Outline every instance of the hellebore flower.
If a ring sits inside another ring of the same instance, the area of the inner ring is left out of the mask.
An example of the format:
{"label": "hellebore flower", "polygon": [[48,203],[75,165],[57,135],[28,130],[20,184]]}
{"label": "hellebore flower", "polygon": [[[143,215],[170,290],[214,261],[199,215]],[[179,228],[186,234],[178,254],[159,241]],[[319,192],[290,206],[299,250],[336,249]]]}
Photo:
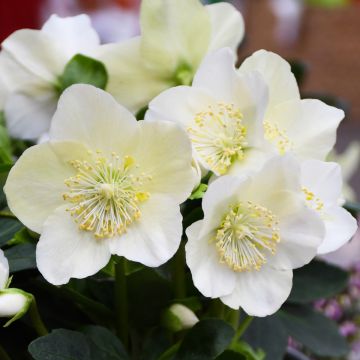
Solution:
{"label": "hellebore flower", "polygon": [[52,15],[40,30],[21,29],[15,32],[2,42],[2,50],[0,54],[0,83],[4,84],[8,93],[4,109],[9,131],[12,136],[25,139],[35,139],[39,137],[49,129],[51,119],[55,111],[59,95],[58,82],[68,61],[76,54],[80,54],[91,56],[100,43],[98,35],[91,26],[89,18],[85,15],[63,18]]}
{"label": "hellebore flower", "polygon": [[267,149],[267,145],[264,139],[264,133],[262,124],[268,100],[267,86],[261,76],[255,72],[239,75],[236,71],[234,65],[234,55],[230,49],[224,48],[206,57],[195,75],[192,86],[179,86],[165,91],[151,101],[145,117],[145,121],[167,120],[181,125],[187,132],[192,143],[194,160],[198,162],[204,170],[210,170],[218,176],[228,173],[234,170],[248,171],[260,168],[266,159],[272,155]]}
{"label": "hellebore flower", "polygon": [[179,247],[182,231],[182,218],[179,205],[190,195],[194,181],[191,163],[191,146],[185,133],[176,125],[165,122],[137,122],[133,115],[113,99],[110,94],[89,85],[75,85],[65,90],[61,97],[49,133],[50,141],[32,147],[25,151],[11,170],[4,188],[10,209],[30,229],[41,234],[36,253],[37,265],[44,277],[53,284],[66,284],[71,277],[83,278],[94,274],[108,263],[112,253],[150,266],[159,266],[171,258]]}
{"label": "hellebore flower", "polygon": [[308,263],[315,256],[324,236],[324,226],[319,217],[315,216],[315,211],[307,207],[302,197],[299,180],[300,170],[296,161],[288,157],[277,157],[268,161],[260,171],[248,177],[223,176],[211,183],[203,199],[204,219],[194,223],[186,231],[188,242],[186,246],[186,261],[191,271],[194,283],[201,293],[207,297],[220,298],[222,302],[234,309],[243,308],[248,314],[258,316],[267,316],[277,311],[290,293],[292,285],[292,270]]}
{"label": "hellebore flower", "polygon": [[232,5],[224,3],[203,6],[199,0],[143,0],[141,6],[141,36],[129,40],[122,43],[102,46],[100,58],[105,63],[110,75],[107,89],[118,101],[126,106],[132,111],[136,111],[147,105],[150,100],[164,90],[173,86],[191,83],[194,74],[206,54],[215,50],[226,46],[231,47],[234,53],[244,34],[244,24],[242,16]]}
{"label": "hellebore flower", "polygon": [[11,279],[9,279],[9,267],[8,262],[2,250],[0,248],[0,317],[11,317],[12,319],[7,322],[5,326],[9,325],[10,323],[23,316],[27,311],[33,300],[33,296],[19,289],[12,288],[8,288],[10,283]]}
{"label": "hellebore flower", "polygon": [[278,55],[264,50],[259,50],[243,62],[238,71],[240,75],[255,71],[262,75],[269,89],[269,100],[264,119],[265,136],[274,151],[282,155],[288,152],[294,152],[300,160],[314,158],[324,161],[336,142],[336,130],[344,116],[343,111],[315,99],[301,99],[297,83],[289,64]]}
{"label": "hellebore flower", "polygon": [[324,240],[318,250],[318,254],[325,254],[337,250],[352,238],[357,229],[357,221],[352,215],[341,206],[341,201],[343,184],[342,179],[341,169],[338,164],[331,162],[325,162],[317,160],[308,160],[301,163],[301,180],[302,189],[307,205],[316,211],[319,217],[324,223],[326,231]]}

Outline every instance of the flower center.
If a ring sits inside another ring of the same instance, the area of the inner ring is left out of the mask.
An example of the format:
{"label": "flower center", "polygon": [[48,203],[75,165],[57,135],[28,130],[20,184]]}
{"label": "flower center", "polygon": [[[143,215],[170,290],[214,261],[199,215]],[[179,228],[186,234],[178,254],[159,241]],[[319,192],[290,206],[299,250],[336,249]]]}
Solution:
{"label": "flower center", "polygon": [[215,240],[216,247],[220,257],[220,262],[226,264],[234,271],[239,272],[255,270],[259,270],[266,261],[266,255],[276,253],[277,244],[280,240],[280,237],[277,217],[269,210],[262,206],[249,202],[241,202],[236,205],[231,205],[229,211],[222,222],[216,233]]}
{"label": "flower center", "polygon": [[306,202],[308,206],[309,207],[314,210],[321,212],[323,211],[324,205],[323,201],[319,198],[312,192],[307,188],[306,187],[302,187],[302,191],[305,197]]}
{"label": "flower center", "polygon": [[150,195],[148,192],[141,191],[145,182],[151,180],[151,177],[144,174],[139,174],[135,161],[132,157],[126,156],[122,159],[113,152],[110,160],[102,156],[98,151],[93,161],[87,161],[73,160],[69,162],[77,171],[76,175],[65,180],[65,183],[70,190],[63,195],[64,200],[69,202],[72,206],[67,209],[74,218],[75,222],[79,224],[79,229],[93,232],[96,238],[103,238],[110,237],[126,232],[127,227],[141,216],[140,207],[140,203],[147,200]]}
{"label": "flower center", "polygon": [[244,149],[247,145],[246,138],[247,129],[243,124],[243,116],[240,110],[236,108],[233,104],[218,103],[214,105],[210,105],[206,111],[200,112],[195,115],[194,122],[187,130],[192,141],[193,146],[197,153],[215,174],[220,175],[224,174],[235,160],[244,158]]}
{"label": "flower center", "polygon": [[276,124],[273,124],[267,121],[264,122],[265,139],[267,140],[276,146],[280,154],[283,155],[288,151],[292,149],[293,145],[287,134],[285,130],[281,130]]}

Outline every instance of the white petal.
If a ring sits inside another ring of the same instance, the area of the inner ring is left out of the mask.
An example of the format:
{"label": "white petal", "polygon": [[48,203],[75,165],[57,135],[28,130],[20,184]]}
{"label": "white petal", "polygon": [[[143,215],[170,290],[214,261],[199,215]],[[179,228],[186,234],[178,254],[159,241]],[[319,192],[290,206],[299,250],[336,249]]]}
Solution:
{"label": "white petal", "polygon": [[239,44],[243,38],[245,29],[244,20],[240,12],[231,4],[221,2],[206,6],[206,8],[210,15],[211,29],[211,34],[210,45],[208,51],[211,51],[225,47],[230,47],[235,52]]}
{"label": "white petal", "polygon": [[298,86],[295,77],[291,71],[291,68],[288,62],[283,59],[277,54],[263,50],[259,50],[243,62],[239,70],[240,73],[247,73],[255,70],[259,72],[263,77],[269,89],[269,103],[268,108],[271,109],[275,106],[283,102],[290,100],[295,100],[300,99],[300,96]]}
{"label": "white petal", "polygon": [[105,65],[110,75],[106,89],[110,93],[122,104],[134,112],[139,110],[148,104],[149,101],[164,90],[176,84],[165,74],[148,67],[140,51],[140,38],[137,37],[118,44],[112,44],[101,46],[98,57]]}
{"label": "white petal", "polygon": [[275,313],[281,306],[289,296],[292,286],[292,271],[281,271],[272,269],[264,265],[259,271],[244,272],[237,275],[236,287],[232,294],[221,297],[222,302],[234,309],[242,308],[247,314],[254,316],[263,317]]}
{"label": "white petal", "polygon": [[36,254],[36,258],[38,269],[47,281],[55,285],[59,285],[67,283],[72,278],[84,278],[93,275],[103,268],[108,262],[110,258],[109,242],[106,239],[96,240],[92,232],[80,230],[70,214],[66,210],[66,206],[62,206],[55,210],[47,219],[44,225],[43,232],[37,245]]}
{"label": "white petal", "polygon": [[298,100],[285,102],[276,107],[269,115],[268,119],[272,124],[277,124],[280,129],[285,131],[293,145],[293,151],[299,156],[304,159],[312,158],[324,160],[335,144],[337,128],[344,117],[344,111],[327,105],[319,100],[306,99],[298,101]]}
{"label": "white petal", "polygon": [[9,275],[9,267],[7,258],[4,255],[3,251],[0,248],[0,290],[4,288],[7,282]]}
{"label": "white petal", "polygon": [[180,244],[182,232],[182,218],[178,204],[169,197],[155,194],[142,204],[140,209],[141,213],[140,219],[128,226],[126,233],[111,240],[110,245],[111,253],[121,256],[133,261],[139,262],[147,266],[154,267],[160,266],[171,258],[177,250]]}
{"label": "white petal", "polygon": [[227,266],[219,262],[219,255],[216,250],[215,244],[210,241],[214,233],[209,233],[202,235],[203,231],[203,221],[199,221],[193,224],[185,231],[188,237],[188,241],[186,245],[186,261],[191,271],[194,284],[201,293],[205,296],[213,298],[226,295],[233,291],[235,284],[235,273]]}
{"label": "white petal", "polygon": [[133,115],[121,105],[109,94],[104,91],[89,85],[78,84],[72,86],[65,90],[59,100],[58,107],[56,112],[53,118],[50,130],[50,139],[55,140],[71,140],[84,143],[92,150],[99,150],[109,154],[115,151],[119,156],[128,155],[127,150],[133,146],[133,137],[138,133],[138,125]]}
{"label": "white petal", "polygon": [[61,49],[67,58],[68,60],[76,54],[80,53],[86,55],[91,55],[94,49],[101,43],[98,35],[91,25],[90,18],[86,15],[82,14],[77,16],[62,18],[56,15],[52,15],[45,23],[42,28],[41,32],[46,34],[51,37],[53,41],[61,45]]}
{"label": "white petal", "polygon": [[51,90],[39,95],[35,96],[18,93],[12,94],[8,97],[4,111],[10,135],[16,138],[25,139],[36,139],[49,130],[51,119],[55,111],[57,101],[56,94]]}
{"label": "white petal", "polygon": [[200,88],[185,86],[177,86],[164,91],[155,98],[149,103],[149,109],[146,113],[145,120],[149,121],[158,120],[163,120],[175,122],[186,129],[190,123],[192,123],[196,114],[207,109],[210,104],[216,103],[216,99],[210,95],[210,93],[204,89]]}
{"label": "white petal", "polygon": [[24,306],[27,304],[28,300],[25,296],[19,293],[0,293],[0,317],[11,317],[15,315],[22,310],[23,310]]}
{"label": "white petal", "polygon": [[23,29],[15,32],[6,39],[2,44],[2,48],[6,51],[11,54],[15,61],[20,65],[24,67],[27,71],[40,78],[45,82],[55,84],[57,80],[57,76],[61,75],[67,60],[63,53],[61,51],[61,45],[54,42],[48,35],[36,30]]}
{"label": "white petal", "polygon": [[307,160],[301,163],[301,185],[305,187],[312,192],[323,202],[328,205],[333,205],[337,204],[342,192],[342,178],[341,169],[339,165],[333,162],[325,162],[317,160]]}
{"label": "white petal", "polygon": [[288,215],[282,215],[279,220],[280,236],[280,242],[278,243],[275,256],[269,256],[268,261],[269,266],[282,270],[293,269],[303,266],[311,261],[315,257],[318,248],[324,239],[325,229],[321,219],[314,210],[308,209],[301,199],[289,194],[288,199]]}
{"label": "white petal", "polygon": [[318,249],[318,254],[325,254],[334,251],[338,249],[350,240],[355,233],[358,227],[357,222],[353,216],[348,212],[344,209],[336,205],[330,208],[327,208],[323,211],[325,212],[324,216],[326,232],[324,241],[321,244]]}
{"label": "white petal", "polygon": [[184,64],[188,65],[194,69],[198,66],[201,60],[208,48],[211,32],[210,17],[205,7],[197,0],[176,0],[163,2],[163,0],[143,0],[141,6],[141,15],[140,19],[142,34],[142,54],[147,62],[151,64],[158,69],[162,68],[165,73],[169,73],[174,72],[179,65]]}
{"label": "white petal", "polygon": [[140,130],[140,137],[136,140],[137,150],[132,154],[141,171],[153,178],[144,185],[144,189],[151,194],[157,193],[167,195],[179,204],[187,199],[191,192],[195,181],[194,174],[192,168],[192,154],[190,141],[185,131],[175,124],[165,121],[159,121],[147,122],[143,121],[139,122]]}
{"label": "white petal", "polygon": [[19,219],[25,225],[35,232],[41,233],[44,221],[58,206],[65,204],[62,195],[69,189],[65,185],[64,180],[75,175],[75,169],[67,162],[70,160],[84,160],[88,159],[87,149],[83,145],[69,142],[60,142],[58,143],[45,143],[34,146],[26,150],[10,171],[4,190],[11,210]]}

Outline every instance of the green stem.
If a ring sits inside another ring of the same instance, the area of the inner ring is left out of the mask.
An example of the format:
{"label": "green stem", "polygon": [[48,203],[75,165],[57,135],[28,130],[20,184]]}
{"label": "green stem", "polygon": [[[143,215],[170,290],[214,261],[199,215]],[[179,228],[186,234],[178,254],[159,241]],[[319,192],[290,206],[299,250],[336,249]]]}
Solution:
{"label": "green stem", "polygon": [[123,257],[119,257],[115,264],[115,302],[116,322],[116,326],[117,334],[126,348],[128,347],[129,336],[128,323],[128,307],[127,294],[126,269],[126,259]]}
{"label": "green stem", "polygon": [[234,344],[238,342],[238,341],[247,329],[251,323],[253,319],[253,316],[250,316],[246,315],[246,316],[242,322],[241,322],[239,327],[235,334],[234,339],[233,337],[232,344]]}
{"label": "green stem", "polygon": [[44,336],[48,334],[48,331],[43,322],[39,313],[36,302],[35,298],[34,298],[30,307],[29,312],[30,317],[32,322],[32,324],[35,330],[39,336]]}
{"label": "green stem", "polygon": [[17,219],[16,217],[11,211],[7,210],[1,210],[0,213],[0,217],[4,217],[8,218]]}
{"label": "green stem", "polygon": [[174,293],[176,298],[185,298],[186,296],[185,272],[185,246],[184,242],[182,242],[176,254],[175,255],[173,262],[172,275],[174,287]]}
{"label": "green stem", "polygon": [[214,317],[221,318],[219,319],[224,319],[225,311],[225,306],[221,301],[220,299],[213,299],[211,302],[209,309],[209,316]]}
{"label": "green stem", "polygon": [[227,319],[228,321],[235,330],[237,330],[239,325],[240,313],[240,311],[238,310],[231,309],[229,308],[227,312]]}
{"label": "green stem", "polygon": [[0,346],[0,360],[11,360],[10,356],[7,353],[1,345]]}

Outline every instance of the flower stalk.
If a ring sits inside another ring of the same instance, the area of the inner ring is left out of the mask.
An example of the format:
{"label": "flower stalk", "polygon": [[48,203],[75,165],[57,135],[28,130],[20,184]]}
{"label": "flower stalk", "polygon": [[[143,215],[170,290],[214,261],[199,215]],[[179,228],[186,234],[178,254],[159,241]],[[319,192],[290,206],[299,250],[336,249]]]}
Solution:
{"label": "flower stalk", "polygon": [[182,242],[176,254],[175,254],[173,262],[172,275],[174,287],[174,291],[175,297],[176,298],[180,299],[186,297],[185,271],[186,264],[185,263],[185,247],[183,242]]}
{"label": "flower stalk", "polygon": [[48,334],[48,331],[46,327],[43,322],[39,312],[38,309],[35,298],[33,298],[33,300],[29,309],[29,313],[32,323],[33,327],[39,336],[44,336]]}

